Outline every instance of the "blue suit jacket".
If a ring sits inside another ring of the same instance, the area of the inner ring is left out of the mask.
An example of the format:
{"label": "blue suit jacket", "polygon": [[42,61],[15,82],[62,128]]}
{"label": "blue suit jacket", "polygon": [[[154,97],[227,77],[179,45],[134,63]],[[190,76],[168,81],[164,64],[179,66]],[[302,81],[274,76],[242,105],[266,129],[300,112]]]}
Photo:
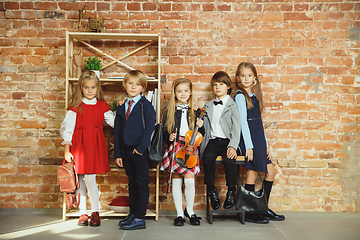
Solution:
{"label": "blue suit jacket", "polygon": [[[115,119],[114,130],[114,158],[122,158],[124,155],[124,148],[125,142],[129,146],[134,146],[137,151],[142,154],[147,150],[147,148],[150,144],[150,139],[153,132],[155,128],[155,111],[151,103],[143,96],[136,104],[130,114],[128,119],[125,122],[125,104],[117,107],[117,111]],[[145,122],[145,130],[143,127],[140,111],[140,103],[143,102],[143,110]]]}

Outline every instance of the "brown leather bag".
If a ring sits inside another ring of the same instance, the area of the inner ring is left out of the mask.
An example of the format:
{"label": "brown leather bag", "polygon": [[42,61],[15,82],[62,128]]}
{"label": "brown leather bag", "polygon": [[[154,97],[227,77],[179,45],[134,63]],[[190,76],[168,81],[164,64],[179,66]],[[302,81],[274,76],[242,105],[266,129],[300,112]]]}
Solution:
{"label": "brown leather bag", "polygon": [[77,174],[75,174],[75,166],[73,162],[67,162],[60,166],[59,165],[57,179],[58,177],[58,183],[60,186],[60,190],[61,192],[70,193],[75,193],[76,189],[80,188],[79,187],[79,183]]}

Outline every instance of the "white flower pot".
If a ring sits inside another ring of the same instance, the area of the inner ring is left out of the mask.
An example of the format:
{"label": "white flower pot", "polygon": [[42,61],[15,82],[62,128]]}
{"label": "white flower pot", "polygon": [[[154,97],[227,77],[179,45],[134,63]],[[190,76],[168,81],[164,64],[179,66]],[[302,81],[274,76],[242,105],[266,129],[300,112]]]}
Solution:
{"label": "white flower pot", "polygon": [[96,74],[99,79],[100,79],[100,70],[90,70],[92,71]]}

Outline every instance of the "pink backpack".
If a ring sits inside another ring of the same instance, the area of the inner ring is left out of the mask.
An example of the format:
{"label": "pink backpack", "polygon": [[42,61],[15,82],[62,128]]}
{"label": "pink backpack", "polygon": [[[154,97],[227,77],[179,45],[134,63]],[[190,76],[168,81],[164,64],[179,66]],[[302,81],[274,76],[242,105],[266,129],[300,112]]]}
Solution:
{"label": "pink backpack", "polygon": [[77,174],[75,172],[75,166],[73,162],[67,162],[60,166],[59,165],[57,178],[58,183],[60,186],[60,191],[63,192],[67,193],[67,195],[66,202],[68,207],[74,207],[74,208],[78,207],[79,203],[80,197],[78,196],[78,200],[76,204],[75,195],[76,190],[80,187]]}

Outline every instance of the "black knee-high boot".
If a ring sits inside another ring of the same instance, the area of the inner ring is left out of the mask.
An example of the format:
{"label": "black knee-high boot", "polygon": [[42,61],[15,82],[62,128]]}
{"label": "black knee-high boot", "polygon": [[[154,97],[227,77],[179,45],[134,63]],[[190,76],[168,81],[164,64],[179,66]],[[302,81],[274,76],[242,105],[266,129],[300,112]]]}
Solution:
{"label": "black knee-high boot", "polygon": [[264,180],[264,190],[266,195],[267,203],[269,202],[270,193],[272,188],[273,182],[274,181],[270,181]]}
{"label": "black knee-high boot", "polygon": [[[263,215],[265,217],[269,219],[270,220],[281,221],[285,219],[286,218],[282,215],[279,215],[275,213],[270,209],[268,209],[267,213]],[[270,181],[264,180],[264,189],[266,196],[267,202],[269,202],[269,199],[271,191],[273,185],[273,181]]]}

